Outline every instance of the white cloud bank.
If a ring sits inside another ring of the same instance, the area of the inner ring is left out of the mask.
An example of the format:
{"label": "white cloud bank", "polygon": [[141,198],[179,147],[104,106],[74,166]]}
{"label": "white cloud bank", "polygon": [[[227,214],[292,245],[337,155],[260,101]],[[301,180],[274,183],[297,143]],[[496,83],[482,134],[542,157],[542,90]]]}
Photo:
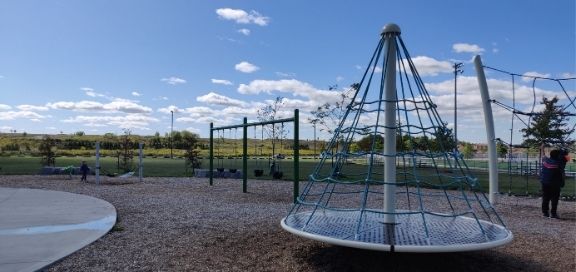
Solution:
{"label": "white cloud bank", "polygon": [[148,107],[140,105],[132,101],[127,100],[123,99],[117,99],[109,103],[104,104],[99,102],[91,101],[85,101],[73,102],[63,101],[52,103],[48,103],[46,106],[53,109],[67,110],[80,111],[106,111],[113,112],[136,113],[148,113],[152,112],[152,109]]}
{"label": "white cloud bank", "polygon": [[240,24],[255,24],[261,26],[265,26],[269,24],[270,18],[262,15],[256,11],[253,10],[249,13],[241,9],[221,8],[216,10],[216,12],[221,19],[234,21]]}
{"label": "white cloud bank", "polygon": [[147,115],[137,114],[126,114],[128,115],[116,116],[86,116],[82,115],[74,117],[61,121],[67,123],[79,123],[91,127],[116,126],[123,129],[138,129],[149,130],[148,126],[153,122],[158,122],[159,120],[153,117]]}
{"label": "white cloud bank", "polygon": [[213,105],[232,106],[240,107],[244,107],[247,106],[247,103],[239,100],[235,99],[222,95],[212,92],[211,92],[207,94],[196,98],[197,101]]}

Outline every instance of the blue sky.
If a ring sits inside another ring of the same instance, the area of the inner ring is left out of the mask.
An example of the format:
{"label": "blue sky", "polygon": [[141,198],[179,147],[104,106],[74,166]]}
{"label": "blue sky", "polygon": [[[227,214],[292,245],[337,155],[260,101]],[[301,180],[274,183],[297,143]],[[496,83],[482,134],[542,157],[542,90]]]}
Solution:
{"label": "blue sky", "polygon": [[[311,125],[304,123],[310,110],[326,101],[329,86],[336,84],[343,88],[359,80],[378,41],[381,28],[388,22],[398,23],[402,30],[402,36],[444,120],[453,126],[453,77],[451,65],[455,62],[464,62],[463,73],[458,80],[459,99],[458,134],[460,139],[472,142],[485,142],[483,120],[479,114],[479,95],[471,57],[480,53],[485,65],[516,73],[557,78],[576,77],[576,9],[574,0],[543,1],[526,0],[496,1],[302,1],[144,1],[2,0],[0,6],[0,132],[54,133],[83,131],[88,134],[121,133],[124,127],[136,134],[167,133],[170,129],[170,110],[174,111],[174,130],[191,130],[207,137],[210,121],[218,126],[241,123],[243,115],[254,121],[257,109],[280,95],[286,99],[282,114],[287,115],[296,107],[300,108],[303,122],[301,139],[311,138]],[[527,78],[517,77],[515,81],[519,108],[527,109],[532,103],[532,91],[536,89],[538,95],[557,95],[566,102],[560,87],[538,80],[535,89]],[[511,76],[487,71],[492,95],[503,102],[511,102]],[[506,110],[494,108],[498,137],[509,138],[510,115]],[[563,82],[568,94],[576,96],[576,81]]]}

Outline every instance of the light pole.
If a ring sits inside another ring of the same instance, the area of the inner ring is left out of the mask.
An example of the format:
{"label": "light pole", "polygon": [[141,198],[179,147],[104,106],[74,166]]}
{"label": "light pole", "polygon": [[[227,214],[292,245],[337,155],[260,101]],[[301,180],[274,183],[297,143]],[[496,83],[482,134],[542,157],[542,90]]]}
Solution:
{"label": "light pole", "polygon": [[454,152],[456,155],[458,151],[457,124],[457,75],[463,73],[463,71],[461,68],[463,65],[463,63],[456,63],[453,65],[454,71],[454,142],[455,146],[454,148]]}
{"label": "light pole", "polygon": [[173,138],[172,140],[173,134],[173,119],[174,113],[172,109],[171,112],[171,125],[170,142],[170,158],[173,159]]}
{"label": "light pole", "polygon": [[317,155],[316,142],[316,122],[313,123],[314,133],[314,144],[313,142],[314,148],[314,158],[315,160]]}

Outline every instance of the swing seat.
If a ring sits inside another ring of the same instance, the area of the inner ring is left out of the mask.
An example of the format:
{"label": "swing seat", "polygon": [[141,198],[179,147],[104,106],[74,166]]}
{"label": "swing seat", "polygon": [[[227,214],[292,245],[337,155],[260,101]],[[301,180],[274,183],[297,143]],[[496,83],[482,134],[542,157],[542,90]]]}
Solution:
{"label": "swing seat", "polygon": [[254,172],[254,176],[259,177],[263,176],[264,171],[261,169],[255,169]]}
{"label": "swing seat", "polygon": [[229,172],[232,173],[236,173],[237,171],[237,169],[229,169]]}

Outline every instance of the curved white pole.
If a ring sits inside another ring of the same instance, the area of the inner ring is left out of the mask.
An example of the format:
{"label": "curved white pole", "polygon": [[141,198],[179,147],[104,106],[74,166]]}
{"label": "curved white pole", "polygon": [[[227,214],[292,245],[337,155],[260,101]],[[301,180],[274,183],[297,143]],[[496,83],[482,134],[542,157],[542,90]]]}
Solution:
{"label": "curved white pole", "polygon": [[496,204],[498,192],[498,164],[497,159],[496,144],[493,118],[488,87],[481,59],[477,54],[474,58],[475,69],[477,73],[477,78],[478,82],[483,106],[485,126],[486,128],[487,143],[489,159],[489,200],[491,204]]}

